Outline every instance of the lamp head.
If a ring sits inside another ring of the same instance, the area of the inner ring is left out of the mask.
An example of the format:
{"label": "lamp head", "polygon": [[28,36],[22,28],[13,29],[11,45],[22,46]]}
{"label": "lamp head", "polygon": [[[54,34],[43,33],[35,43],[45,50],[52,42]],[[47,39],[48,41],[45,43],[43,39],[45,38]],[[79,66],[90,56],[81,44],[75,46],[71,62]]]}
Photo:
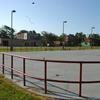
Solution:
{"label": "lamp head", "polygon": [[63,21],[63,23],[67,23],[67,21]]}
{"label": "lamp head", "polygon": [[32,3],[33,4],[35,4],[34,0]]}
{"label": "lamp head", "polygon": [[91,29],[95,29],[95,27],[91,27]]}
{"label": "lamp head", "polygon": [[16,12],[16,10],[12,10],[12,12]]}

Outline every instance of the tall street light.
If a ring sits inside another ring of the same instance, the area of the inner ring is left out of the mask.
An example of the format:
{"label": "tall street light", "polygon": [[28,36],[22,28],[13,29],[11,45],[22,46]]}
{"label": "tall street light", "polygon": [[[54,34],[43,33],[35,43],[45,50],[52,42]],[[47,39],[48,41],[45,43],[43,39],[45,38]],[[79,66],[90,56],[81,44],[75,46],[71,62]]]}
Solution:
{"label": "tall street light", "polygon": [[94,44],[93,35],[92,36],[93,32],[93,29],[94,31],[95,27],[91,27],[91,36],[92,42],[91,47],[95,45]]}
{"label": "tall street light", "polygon": [[[67,21],[63,21],[63,36],[64,34],[64,24],[68,22]],[[63,40],[62,48],[64,49],[65,44],[65,40]]]}
{"label": "tall street light", "polygon": [[13,51],[13,13],[17,12],[15,11],[17,10],[12,10],[11,13],[11,36],[10,47],[10,51]]}
{"label": "tall street light", "polygon": [[67,21],[63,21],[63,35],[64,33],[64,24],[68,22]]}
{"label": "tall street light", "polygon": [[91,27],[91,34],[93,34],[93,29],[95,29],[95,27]]}

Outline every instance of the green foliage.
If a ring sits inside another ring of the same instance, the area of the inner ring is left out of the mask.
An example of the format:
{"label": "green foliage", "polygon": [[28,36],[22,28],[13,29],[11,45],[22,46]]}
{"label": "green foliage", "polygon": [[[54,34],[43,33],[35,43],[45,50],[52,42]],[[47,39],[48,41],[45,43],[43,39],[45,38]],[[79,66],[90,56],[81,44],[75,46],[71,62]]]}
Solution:
{"label": "green foliage", "polygon": [[63,35],[62,33],[59,37],[59,39],[62,43],[65,39],[65,38],[67,35],[63,33]]}
{"label": "green foliage", "polygon": [[76,46],[76,38],[73,34],[69,34],[68,37],[68,46]]}
{"label": "green foliage", "polygon": [[9,37],[6,31],[5,31],[1,29],[0,30],[0,38],[9,38]]}
{"label": "green foliage", "polygon": [[3,38],[10,38],[12,33],[16,32],[13,30],[15,29],[11,29],[9,26],[5,25],[1,28],[0,29],[0,37]]}
{"label": "green foliage", "polygon": [[[90,39],[90,41],[88,41],[91,45],[92,46],[100,46],[100,35],[98,34],[91,34],[87,37],[86,36],[86,34],[82,32],[78,32],[75,34],[62,34],[59,36],[58,37],[55,33],[43,31],[40,33],[38,33],[34,30],[31,31],[30,29],[30,31],[26,30],[21,30],[17,33],[15,34],[22,33],[28,33],[28,38],[26,39],[35,41],[34,44],[34,46],[42,46],[40,47],[44,46],[48,46],[49,43],[49,46],[81,46],[81,44],[82,42],[87,42],[85,41],[86,39],[87,38]],[[5,39],[11,38],[11,35],[12,37],[12,38],[14,37],[15,38],[13,34],[13,37],[12,34],[13,32],[14,34],[15,30],[10,28],[9,26],[5,25],[4,26],[0,28],[0,38],[7,38]],[[59,41],[59,44],[56,45],[56,43],[58,43]],[[17,34],[16,37],[17,39]]]}
{"label": "green foliage", "polygon": [[78,33],[76,33],[75,36],[76,40],[76,44],[77,46],[81,46],[81,42],[83,42],[86,37],[86,35],[82,32]]}
{"label": "green foliage", "polygon": [[91,40],[90,44],[91,42],[91,46],[100,46],[100,35],[98,34],[90,34],[89,37]]}
{"label": "green foliage", "polygon": [[25,91],[25,90],[13,84],[11,83],[13,82],[11,82],[3,77],[3,76],[0,75],[0,100],[40,100],[39,97],[34,97],[36,96],[33,97],[30,93],[26,92]]}
{"label": "green foliage", "polygon": [[26,30],[20,30],[19,34],[20,33],[28,33],[28,31]]}
{"label": "green foliage", "polygon": [[58,36],[52,33],[49,33],[45,31],[43,31],[42,34],[42,41],[44,46],[47,46],[48,42],[50,46],[54,46],[54,41],[57,41],[58,40]]}

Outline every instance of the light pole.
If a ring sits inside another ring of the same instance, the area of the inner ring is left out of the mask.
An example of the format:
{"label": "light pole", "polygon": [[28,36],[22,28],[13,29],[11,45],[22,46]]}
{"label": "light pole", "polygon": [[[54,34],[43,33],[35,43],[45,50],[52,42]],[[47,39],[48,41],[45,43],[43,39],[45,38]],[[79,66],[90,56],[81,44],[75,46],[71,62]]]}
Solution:
{"label": "light pole", "polygon": [[17,12],[15,11],[17,10],[12,10],[11,13],[11,36],[10,47],[10,51],[13,51],[13,13]]}
{"label": "light pole", "polygon": [[[63,21],[63,37],[64,35],[64,24],[68,22],[67,21]],[[65,45],[65,40],[63,40],[62,46],[63,50]]]}
{"label": "light pole", "polygon": [[64,24],[68,22],[67,21],[63,21],[63,35],[64,33]]}
{"label": "light pole", "polygon": [[90,34],[91,38],[92,41],[91,42],[91,47],[94,46],[93,34],[92,36],[93,32],[93,29],[95,29],[95,27],[91,27],[91,36]]}
{"label": "light pole", "polygon": [[95,27],[91,27],[91,34],[93,34],[93,29],[95,29]]}

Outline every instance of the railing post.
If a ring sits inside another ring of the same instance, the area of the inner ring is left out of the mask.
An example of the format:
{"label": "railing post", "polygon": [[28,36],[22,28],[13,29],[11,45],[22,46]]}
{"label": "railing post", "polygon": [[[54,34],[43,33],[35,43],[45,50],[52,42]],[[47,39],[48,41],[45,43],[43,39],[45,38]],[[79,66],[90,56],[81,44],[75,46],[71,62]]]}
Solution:
{"label": "railing post", "polygon": [[11,79],[13,79],[13,56],[11,56]]}
{"label": "railing post", "polygon": [[47,62],[44,57],[44,84],[45,94],[47,94]]}
{"label": "railing post", "polygon": [[80,74],[79,79],[79,94],[80,98],[82,95],[82,63],[80,63],[80,72],[79,76]]}
{"label": "railing post", "polygon": [[23,85],[25,86],[26,85],[25,74],[25,58],[23,58]]}
{"label": "railing post", "polygon": [[2,72],[4,75],[4,54],[2,54]]}

